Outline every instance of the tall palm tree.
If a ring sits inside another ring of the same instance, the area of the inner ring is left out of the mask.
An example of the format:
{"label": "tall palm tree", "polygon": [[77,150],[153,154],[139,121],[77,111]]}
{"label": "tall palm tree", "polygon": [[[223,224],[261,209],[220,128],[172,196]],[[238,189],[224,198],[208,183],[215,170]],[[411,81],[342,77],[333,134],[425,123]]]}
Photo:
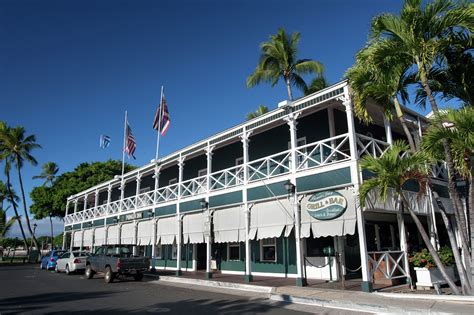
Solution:
{"label": "tall palm tree", "polygon": [[[387,13],[378,16],[373,19],[371,29],[372,40],[370,44],[374,50],[373,56],[376,63],[385,63],[387,58],[394,58],[401,61],[392,63],[397,66],[408,63],[415,69],[417,77],[425,93],[432,110],[435,114],[439,114],[439,108],[430,84],[430,72],[437,68],[442,68],[446,66],[446,62],[444,53],[453,39],[465,36],[471,37],[474,29],[474,4],[465,2],[453,2],[449,0],[436,0],[423,6],[423,0],[405,0],[404,4],[399,15]],[[467,240],[467,224],[463,214],[461,201],[455,186],[455,171],[451,149],[450,139],[443,139],[442,143],[448,172],[448,190],[454,205],[456,223],[460,231],[461,246],[465,257],[469,257],[469,246]],[[469,265],[469,261],[464,261]]]}
{"label": "tall palm tree", "polygon": [[[57,176],[59,169],[58,165],[54,162],[46,162],[42,167],[42,171],[40,175],[34,176],[33,175],[33,179],[44,179],[44,181],[43,186],[47,186],[49,184],[50,188],[52,186],[54,181]],[[52,218],[51,212],[49,215],[51,234],[51,248],[54,248],[54,234]]]}
{"label": "tall palm tree", "polygon": [[28,229],[32,237],[33,242],[36,248],[39,249],[38,243],[31,226],[26,204],[26,200],[21,171],[25,161],[34,166],[38,165],[36,159],[31,154],[31,150],[42,147],[36,143],[36,137],[33,135],[25,136],[25,130],[23,127],[19,126],[20,127],[8,128],[9,131],[4,133],[0,133],[1,146],[0,149],[2,159],[8,163],[6,164],[14,163],[16,167],[22,195],[24,214]]}
{"label": "tall palm tree", "polygon": [[403,73],[406,71],[407,65],[402,64],[398,66],[394,66],[393,64],[381,63],[376,64],[372,62],[372,47],[368,46],[357,53],[356,62],[345,74],[349,81],[354,101],[355,115],[361,120],[365,122],[370,122],[371,118],[367,110],[367,101],[372,98],[383,107],[384,114],[389,120],[392,116],[392,110],[394,110],[397,118],[401,125],[410,146],[411,151],[415,153],[416,147],[413,137],[407,125],[401,105],[399,101],[399,96],[403,99],[407,98],[406,86]]}
{"label": "tall palm tree", "polygon": [[247,121],[255,118],[265,114],[269,111],[268,107],[263,105],[260,105],[257,109],[256,111],[248,113],[246,117],[246,119]]}
{"label": "tall palm tree", "polygon": [[367,155],[363,157],[360,163],[361,168],[369,171],[374,175],[369,179],[364,181],[359,190],[360,205],[365,206],[369,193],[376,190],[379,198],[383,201],[387,200],[389,193],[389,188],[392,188],[401,208],[397,211],[408,211],[418,230],[437,267],[455,294],[459,294],[459,291],[453,281],[448,275],[435,249],[431,243],[430,239],[418,217],[411,207],[403,192],[403,185],[408,181],[415,181],[419,186],[419,193],[422,194],[426,191],[428,184],[428,170],[426,166],[428,159],[426,155],[422,152],[418,152],[411,154],[406,154],[410,147],[404,141],[395,141],[393,144],[381,157],[377,158]]}
{"label": "tall palm tree", "polygon": [[[471,244],[474,244],[474,190],[473,186],[474,182],[473,172],[474,164],[474,107],[466,107],[458,110],[447,110],[434,118],[435,123],[429,127],[423,139],[423,149],[427,152],[436,160],[442,160],[444,157],[444,149],[442,143],[443,139],[450,139],[454,162],[453,163],[457,173],[463,178],[468,181],[469,190],[468,197],[468,204],[470,220],[470,234]],[[474,268],[474,251],[471,250],[471,268]],[[458,270],[463,270],[461,266],[457,266]],[[472,285],[474,279],[470,279]]]}
{"label": "tall palm tree", "polygon": [[309,59],[298,59],[298,46],[300,38],[300,33],[296,32],[292,33],[290,38],[283,28],[280,28],[276,35],[271,35],[269,41],[263,42],[260,46],[261,50],[261,54],[259,62],[255,70],[247,79],[247,87],[253,87],[262,82],[266,82],[271,83],[272,87],[276,85],[281,77],[285,82],[289,99],[293,101],[292,86],[296,86],[304,92],[307,92],[307,86],[301,75],[315,73],[320,75],[323,71],[323,66],[320,62]]}
{"label": "tall palm tree", "polygon": [[329,85],[326,79],[323,74],[319,74],[314,78],[313,79],[308,87],[307,92],[306,90],[305,95],[308,95],[319,91],[329,86]]}
{"label": "tall palm tree", "polygon": [[10,176],[11,164],[10,159],[6,158],[4,155],[2,135],[7,135],[10,131],[9,126],[4,122],[0,120],[0,162],[4,162],[4,171],[7,178],[6,184],[1,183],[0,188],[0,192],[3,196],[7,196],[2,199],[2,204],[4,200],[9,201],[12,205],[16,218],[19,218],[18,222],[22,236],[25,247],[29,253],[29,249],[21,218],[19,215],[17,202],[19,201],[19,197],[16,194],[11,186]]}

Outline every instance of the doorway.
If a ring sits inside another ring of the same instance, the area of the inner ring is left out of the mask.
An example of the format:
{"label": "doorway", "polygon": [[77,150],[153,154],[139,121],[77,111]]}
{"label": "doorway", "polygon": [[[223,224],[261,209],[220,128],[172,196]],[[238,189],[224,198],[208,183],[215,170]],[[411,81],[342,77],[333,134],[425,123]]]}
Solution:
{"label": "doorway", "polygon": [[201,244],[196,244],[196,251],[197,267],[196,265],[197,270],[206,270],[206,254],[207,248],[205,243],[199,243]]}

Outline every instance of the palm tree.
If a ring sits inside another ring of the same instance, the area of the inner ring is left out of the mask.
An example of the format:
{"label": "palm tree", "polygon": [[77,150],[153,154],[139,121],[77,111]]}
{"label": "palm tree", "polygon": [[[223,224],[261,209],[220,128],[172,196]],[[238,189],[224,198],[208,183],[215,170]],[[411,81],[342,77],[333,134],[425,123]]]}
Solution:
{"label": "palm tree", "polygon": [[321,63],[310,59],[297,59],[298,51],[298,46],[300,38],[300,33],[294,31],[290,38],[283,28],[280,28],[276,35],[270,36],[270,40],[261,44],[261,54],[259,62],[255,70],[247,79],[247,87],[253,87],[263,82],[271,83],[272,87],[276,85],[281,77],[285,82],[289,99],[293,101],[293,96],[291,87],[296,86],[304,92],[307,92],[307,86],[301,75],[315,73],[320,75],[323,71],[323,67]]}
{"label": "palm tree", "polygon": [[326,79],[323,74],[318,74],[311,82],[306,92],[305,91],[305,95],[308,95],[319,91],[329,86],[329,85]]}
{"label": "palm tree", "polygon": [[426,190],[428,185],[428,170],[426,166],[428,159],[426,155],[422,152],[418,152],[411,154],[405,154],[409,151],[409,147],[404,141],[395,141],[393,144],[381,157],[377,158],[367,155],[362,158],[360,164],[362,168],[371,172],[374,176],[364,181],[359,190],[360,205],[365,206],[369,193],[375,190],[382,201],[386,201],[389,194],[389,188],[392,188],[399,203],[400,207],[398,211],[407,210],[414,222],[422,238],[436,265],[439,269],[444,278],[455,294],[459,294],[459,291],[453,281],[448,275],[440,259],[438,254],[431,243],[430,239],[418,217],[413,210],[402,191],[404,184],[408,181],[413,181],[419,184],[419,194],[423,194]]}
{"label": "palm tree", "polygon": [[[423,139],[423,149],[428,153],[436,160],[442,160],[444,157],[443,139],[450,139],[454,162],[454,166],[457,173],[469,183],[468,204],[470,219],[470,232],[471,244],[474,244],[474,213],[473,209],[474,203],[474,187],[473,171],[474,139],[474,107],[466,107],[459,110],[448,110],[439,115],[434,117],[434,124],[429,127]],[[474,265],[474,251],[471,251],[471,269]],[[466,279],[468,273],[461,264],[461,266],[457,266],[458,270],[462,270],[466,275]],[[471,278],[471,286],[474,279]],[[463,258],[468,259],[468,257]]]}
{"label": "palm tree", "polygon": [[392,116],[392,110],[395,110],[396,116],[402,127],[409,144],[412,152],[415,152],[416,148],[413,137],[407,125],[401,105],[398,98],[400,94],[403,100],[407,98],[406,86],[403,74],[408,66],[402,65],[397,67],[391,64],[381,63],[375,65],[372,61],[372,47],[368,46],[357,53],[356,62],[345,74],[349,81],[354,101],[354,110],[357,117],[364,122],[368,123],[372,120],[367,110],[367,102],[370,98],[374,100],[383,107],[384,114],[389,120]]}
{"label": "palm tree", "polygon": [[[396,15],[388,13],[377,16],[372,20],[371,33],[372,40],[370,44],[374,48],[373,57],[374,63],[385,63],[387,58],[400,61],[391,63],[395,66],[407,64],[416,69],[416,75],[425,93],[432,110],[435,114],[439,114],[438,104],[430,84],[431,80],[430,74],[434,69],[446,67],[446,59],[444,53],[453,40],[465,36],[470,37],[474,28],[474,4],[465,2],[453,2],[449,0],[436,0],[423,6],[423,0],[405,0],[400,15]],[[460,231],[461,246],[465,257],[469,256],[469,246],[467,240],[467,225],[463,214],[461,201],[455,186],[455,171],[451,149],[450,139],[443,139],[442,142],[448,174],[448,190],[454,205],[456,223]]]}
{"label": "palm tree", "polygon": [[6,236],[6,235],[18,218],[15,216],[7,220],[7,216],[6,215],[8,208],[4,210],[3,208],[0,208],[0,238],[2,238]]}
{"label": "palm tree", "polygon": [[22,195],[24,214],[28,229],[32,237],[33,242],[36,248],[39,249],[38,243],[31,227],[28,213],[26,203],[25,193],[22,179],[21,170],[25,162],[29,162],[31,165],[36,166],[38,161],[31,155],[31,150],[42,147],[36,143],[36,137],[33,135],[25,136],[25,129],[21,126],[13,128],[8,128],[8,132],[0,133],[1,146],[0,149],[2,159],[6,161],[8,165],[13,162],[16,167]]}
{"label": "palm tree", "polygon": [[[53,184],[54,180],[57,176],[59,169],[58,165],[54,162],[46,162],[42,167],[42,171],[40,175],[34,176],[33,175],[33,179],[44,179],[44,181],[43,186],[50,185],[50,188]],[[51,232],[51,248],[54,248],[54,235],[52,217],[51,213],[50,212],[49,216]]]}
{"label": "palm tree", "polygon": [[247,121],[255,118],[267,113],[269,110],[267,106],[261,105],[260,105],[255,112],[251,112],[247,114],[246,119]]}
{"label": "palm tree", "polygon": [[21,218],[18,213],[18,207],[17,202],[20,200],[11,186],[10,175],[11,165],[11,161],[4,157],[3,143],[2,139],[2,135],[7,135],[10,129],[6,123],[0,120],[0,161],[4,161],[5,164],[4,169],[5,174],[7,178],[6,186],[3,182],[0,182],[0,193],[3,197],[2,198],[2,206],[4,200],[9,201],[13,207],[16,219],[18,217],[18,222],[22,236],[25,248],[29,251],[29,249]]}

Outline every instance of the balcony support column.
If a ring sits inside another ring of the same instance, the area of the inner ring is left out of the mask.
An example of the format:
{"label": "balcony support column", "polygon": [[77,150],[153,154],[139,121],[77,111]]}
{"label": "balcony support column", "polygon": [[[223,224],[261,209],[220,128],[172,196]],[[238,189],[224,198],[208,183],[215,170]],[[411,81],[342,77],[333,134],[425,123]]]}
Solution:
{"label": "balcony support column", "polygon": [[241,139],[243,146],[243,183],[244,189],[242,190],[243,198],[243,210],[245,214],[245,273],[244,280],[247,282],[251,282],[253,279],[251,269],[251,255],[250,230],[250,215],[251,207],[249,206],[247,192],[247,187],[249,175],[249,170],[248,166],[249,160],[249,150],[250,136],[252,132],[246,131],[245,126],[242,136],[241,134]]}
{"label": "balcony support column", "polygon": [[138,221],[134,221],[133,238],[133,248],[132,252],[134,256],[137,256],[138,254],[137,235],[138,231]]}
{"label": "balcony support column", "polygon": [[182,273],[181,268],[182,236],[182,217],[180,213],[180,201],[182,193],[182,186],[184,166],[186,164],[184,163],[185,157],[180,155],[178,162],[178,171],[179,169],[178,178],[178,194],[177,211],[177,215],[178,233],[176,236],[177,255],[176,270],[176,275],[180,277]]}
{"label": "balcony support column", "polygon": [[207,207],[206,211],[208,228],[206,238],[205,236],[206,246],[206,278],[208,279],[212,278],[211,262],[212,256],[212,230],[211,232],[212,226],[212,214],[209,208],[209,193],[211,185],[210,180],[210,175],[212,171],[212,159],[213,151],[214,147],[210,146],[210,144],[208,141],[206,151],[207,165],[206,188],[206,194],[205,199],[207,203]]}
{"label": "balcony support column", "polygon": [[120,203],[119,212],[123,211],[124,205],[123,201],[125,197],[125,190],[126,186],[125,179],[123,178],[121,179],[120,188]]}
{"label": "balcony support column", "polygon": [[156,253],[157,233],[157,224],[158,220],[156,217],[152,222],[152,249],[151,258],[152,256],[151,267],[152,271],[156,271],[155,266]]}
{"label": "balcony support column", "polygon": [[99,190],[95,190],[94,197],[94,217],[95,217],[97,213],[97,209],[99,205]]}
{"label": "balcony support column", "polygon": [[139,200],[138,196],[140,193],[141,184],[141,180],[142,174],[139,172],[138,171],[136,178],[136,189],[135,204],[135,208],[138,209],[139,207]]}
{"label": "balcony support column", "polygon": [[351,180],[354,186],[353,188],[357,218],[357,225],[359,241],[360,254],[362,277],[362,290],[366,292],[370,292],[374,289],[370,277],[370,272],[368,264],[368,257],[365,226],[365,221],[362,208],[358,199],[359,188],[361,181],[360,173],[358,163],[358,157],[355,126],[354,121],[353,108],[348,88],[347,85],[344,89],[344,97],[339,98],[345,107],[348,129],[349,142],[351,155]]}
{"label": "balcony support column", "polygon": [[158,194],[157,192],[159,188],[159,179],[161,167],[158,163],[157,161],[155,165],[153,179],[154,177],[154,191],[155,189],[154,196],[154,204],[156,205],[158,202]]}
{"label": "balcony support column", "polygon": [[291,149],[291,174],[290,181],[294,188],[294,190],[291,195],[290,198],[293,208],[294,221],[295,233],[296,261],[297,272],[296,285],[299,286],[306,286],[306,281],[303,275],[303,257],[301,237],[300,231],[301,227],[300,207],[298,202],[296,180],[296,173],[298,166],[298,158],[296,149],[297,147],[297,119],[299,115],[291,112],[285,120],[286,120],[289,127],[290,135]]}
{"label": "balcony support column", "polygon": [[[403,207],[401,210],[397,212],[397,220],[399,232],[400,242],[400,249],[404,252],[404,256],[403,263],[405,272],[407,276],[407,284],[412,285],[412,284],[409,267],[408,249],[405,224],[403,212]],[[400,199],[398,202],[401,203]]]}
{"label": "balcony support column", "polygon": [[[67,233],[65,229],[65,227],[63,233],[62,250],[65,250],[66,248],[66,241]],[[67,218],[69,213],[69,210],[70,200],[67,200],[65,212],[65,218]]]}
{"label": "balcony support column", "polygon": [[386,141],[390,146],[393,144],[393,140],[392,133],[391,124],[389,120],[384,116],[383,120],[384,124],[385,133],[386,135]]}

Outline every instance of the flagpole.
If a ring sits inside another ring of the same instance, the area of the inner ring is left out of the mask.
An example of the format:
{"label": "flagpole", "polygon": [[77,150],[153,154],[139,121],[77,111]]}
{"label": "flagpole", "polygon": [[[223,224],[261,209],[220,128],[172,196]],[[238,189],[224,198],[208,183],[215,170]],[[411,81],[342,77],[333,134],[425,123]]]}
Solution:
{"label": "flagpole", "polygon": [[122,178],[123,178],[125,167],[124,162],[125,164],[125,155],[126,141],[126,137],[127,119],[127,111],[125,111],[124,131],[124,139],[123,143],[122,158]]}
{"label": "flagpole", "polygon": [[163,109],[163,85],[161,88],[161,95],[160,100],[159,111],[158,116],[159,114],[158,126],[157,139],[156,148],[155,163],[159,162],[158,161],[159,149],[160,142],[161,128],[161,121]]}

